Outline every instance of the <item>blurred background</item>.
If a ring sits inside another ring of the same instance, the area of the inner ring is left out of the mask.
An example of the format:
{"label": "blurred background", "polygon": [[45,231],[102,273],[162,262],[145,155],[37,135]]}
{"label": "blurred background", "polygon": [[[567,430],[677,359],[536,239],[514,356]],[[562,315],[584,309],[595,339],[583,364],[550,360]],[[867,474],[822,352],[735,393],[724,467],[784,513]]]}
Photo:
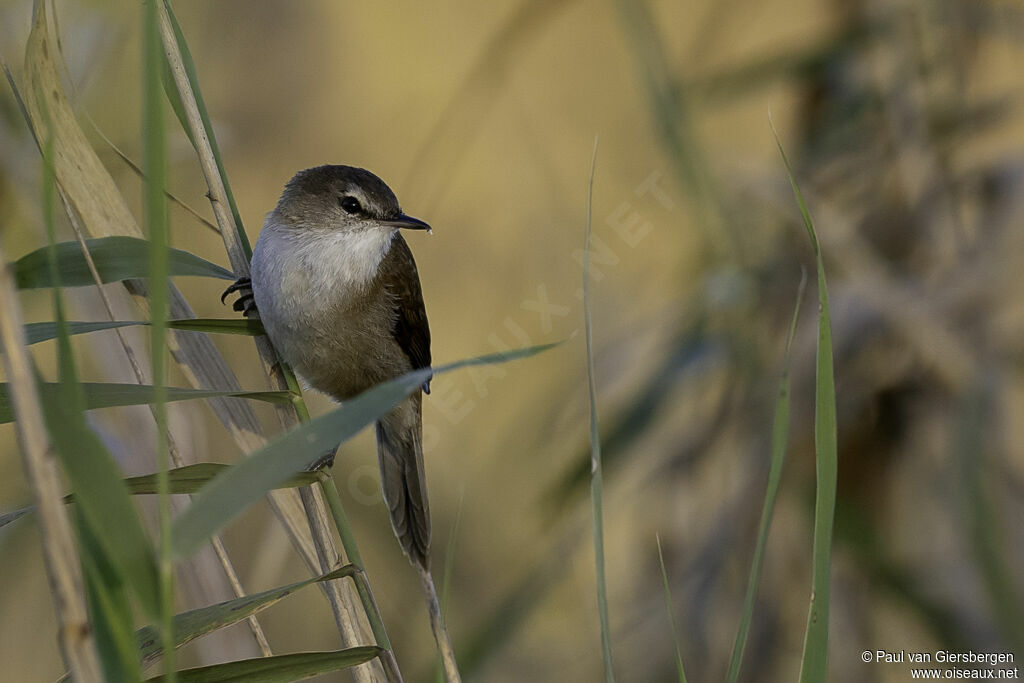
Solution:
{"label": "blurred background", "polygon": [[[588,424],[580,263],[592,147],[599,136],[593,206],[593,314],[605,471],[606,546],[615,665],[622,681],[674,681],[674,651],[655,538],[661,536],[684,664],[692,682],[723,679],[738,622],[766,483],[771,416],[802,268],[811,275],[793,350],[793,410],[790,446],[741,680],[796,679],[809,599],[814,488],[813,427],[816,299],[813,256],[769,126],[769,111],[813,213],[825,256],[833,314],[840,466],[835,538],[830,678],[837,682],[907,680],[908,666],[861,663],[862,650],[1015,652],[1024,657],[1024,339],[1024,114],[1021,107],[1024,12],[1018,3],[992,0],[560,1],[350,3],[176,2],[250,240],[294,171],[327,162],[364,166],[390,183],[406,212],[431,222],[435,234],[408,238],[419,265],[437,364],[512,347],[569,339],[554,351],[508,365],[438,376],[426,404],[425,435],[437,573],[446,575],[448,620],[467,680],[599,680],[601,664],[590,525]],[[99,134],[140,161],[138,5],[59,0],[59,28],[80,121],[135,210],[140,182]],[[433,678],[433,645],[417,578],[393,538],[379,492],[372,434],[346,444],[335,469],[399,661],[408,680]],[[53,681],[62,672],[35,521],[29,517],[0,529],[0,655],[6,680]],[[8,88],[0,93],[0,240],[12,260],[42,245],[39,157]],[[225,540],[248,592],[263,590],[307,575],[275,519],[262,503],[226,530]],[[275,652],[337,648],[337,633],[323,595],[309,588],[260,615]],[[89,418],[131,475],[150,471],[151,418],[141,410],[96,410]],[[204,404],[173,405],[174,434],[199,459],[233,463],[241,454]],[[131,381],[116,339],[107,331],[75,339],[86,380]],[[209,218],[200,171],[184,134],[171,136],[171,191]],[[31,20],[30,1],[0,1],[0,50],[17,79]],[[30,501],[10,424],[0,427],[0,510]],[[226,265],[221,239],[182,210],[172,207],[173,244]],[[187,647],[184,665],[253,655],[251,638],[242,626]],[[251,339],[218,337],[246,389],[265,386]],[[181,278],[179,284],[200,317],[230,316],[215,281]],[[103,319],[95,292],[69,291],[73,320]],[[21,300],[31,320],[51,320],[49,292],[35,290]],[[184,582],[180,607],[203,604],[202,589]],[[53,367],[50,343],[33,347],[40,364]],[[308,396],[315,414],[331,407],[322,396]],[[269,430],[277,429],[270,410],[256,406]]]}

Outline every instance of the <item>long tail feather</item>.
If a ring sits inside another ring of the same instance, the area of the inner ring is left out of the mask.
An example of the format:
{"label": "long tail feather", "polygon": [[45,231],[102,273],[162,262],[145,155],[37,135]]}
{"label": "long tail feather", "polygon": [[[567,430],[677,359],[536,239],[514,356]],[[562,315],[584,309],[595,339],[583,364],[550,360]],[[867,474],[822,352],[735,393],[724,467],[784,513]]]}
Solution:
{"label": "long tail feather", "polygon": [[430,522],[426,481],[424,471],[421,441],[421,395],[417,392],[376,423],[377,444],[383,494],[388,507],[393,528],[406,555],[415,563],[425,569],[429,568]]}

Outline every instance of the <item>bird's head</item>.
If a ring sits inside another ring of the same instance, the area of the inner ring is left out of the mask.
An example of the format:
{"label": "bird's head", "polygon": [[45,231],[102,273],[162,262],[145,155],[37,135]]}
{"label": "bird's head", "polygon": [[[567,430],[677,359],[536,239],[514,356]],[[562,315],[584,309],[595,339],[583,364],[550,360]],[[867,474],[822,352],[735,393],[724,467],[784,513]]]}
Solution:
{"label": "bird's head", "polygon": [[423,221],[404,214],[393,191],[378,177],[365,169],[341,165],[325,165],[300,171],[287,184],[274,212],[279,221],[296,228],[314,228],[318,230],[351,231],[413,229],[431,231],[430,226]]}

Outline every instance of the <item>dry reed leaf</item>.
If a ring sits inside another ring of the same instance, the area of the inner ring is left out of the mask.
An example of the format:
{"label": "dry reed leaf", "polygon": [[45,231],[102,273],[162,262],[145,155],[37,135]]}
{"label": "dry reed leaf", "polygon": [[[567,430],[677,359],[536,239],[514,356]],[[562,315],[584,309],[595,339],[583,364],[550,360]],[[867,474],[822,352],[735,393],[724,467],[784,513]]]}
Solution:
{"label": "dry reed leaf", "polygon": [[[60,78],[58,64],[59,54],[48,27],[45,3],[38,3],[25,55],[26,91],[24,99],[34,129],[39,132],[45,126],[54,137],[54,164],[57,180],[71,208],[76,212],[89,236],[97,237],[121,235],[143,237],[142,233],[111,176],[99,159],[79,125]],[[238,380],[214,344],[205,335],[187,334],[169,335],[168,342],[172,355],[183,371],[188,382],[195,387],[231,391],[241,389]],[[213,399],[208,404],[242,450],[247,453],[265,444],[261,427],[253,409],[243,401],[235,399]],[[274,492],[270,496],[271,506],[286,528],[293,544],[311,569],[319,574],[319,563],[305,520],[298,494],[292,490]],[[178,289],[170,285],[170,315],[175,318],[194,318],[195,314]],[[142,311],[148,315],[145,282],[128,280],[125,285]]]}

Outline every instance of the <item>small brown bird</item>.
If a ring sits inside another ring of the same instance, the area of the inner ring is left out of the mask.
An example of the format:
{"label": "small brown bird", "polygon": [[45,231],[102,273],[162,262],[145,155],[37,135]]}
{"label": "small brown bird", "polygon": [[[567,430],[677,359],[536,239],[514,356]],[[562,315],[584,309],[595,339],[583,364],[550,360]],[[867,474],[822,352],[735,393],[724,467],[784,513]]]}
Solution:
{"label": "small brown bird", "polygon": [[[416,264],[400,229],[430,230],[429,224],[404,214],[392,190],[375,175],[363,169],[338,165],[327,165],[300,171],[288,182],[275,209],[269,213],[252,255],[251,283],[240,281],[225,292],[242,291],[235,309],[250,311],[255,307],[269,337],[284,361],[312,386],[342,403],[382,382],[431,364],[429,328]],[[417,391],[376,423],[376,436],[383,492],[394,530],[406,554],[425,571],[429,566],[430,520],[422,451],[421,392]],[[421,389],[429,394],[429,379]]]}

